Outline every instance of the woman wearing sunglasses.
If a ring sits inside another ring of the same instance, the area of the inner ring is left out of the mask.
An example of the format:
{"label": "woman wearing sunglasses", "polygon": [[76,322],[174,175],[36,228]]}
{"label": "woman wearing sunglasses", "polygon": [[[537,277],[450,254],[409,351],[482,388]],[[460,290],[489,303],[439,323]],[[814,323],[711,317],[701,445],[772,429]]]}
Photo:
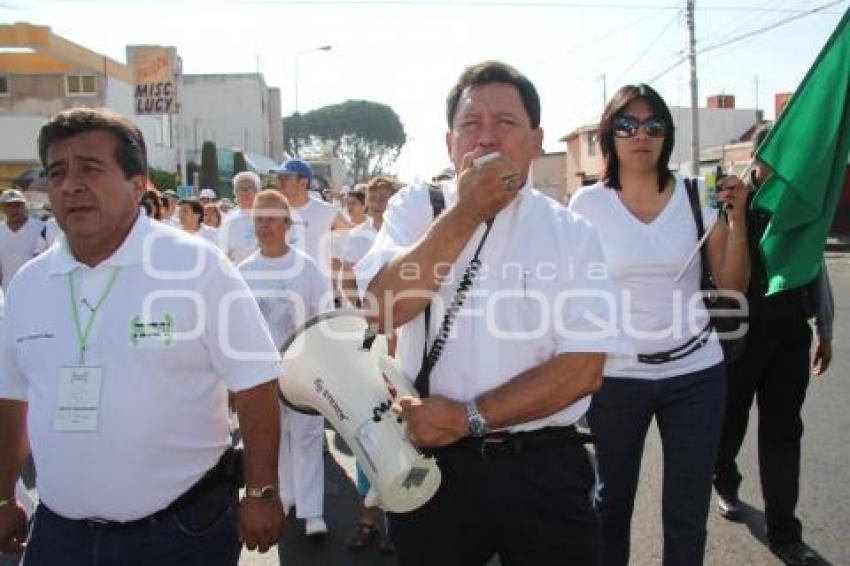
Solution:
{"label": "woman wearing sunglasses", "polygon": [[[656,419],[663,446],[663,501],[664,565],[702,565],[714,462],[724,413],[726,381],[723,353],[700,295],[701,264],[698,255],[677,281],[677,275],[698,241],[694,214],[683,177],[675,176],[667,166],[675,142],[671,113],[662,98],[647,85],[621,87],[606,107],[599,126],[600,145],[605,163],[604,180],[575,194],[569,208],[588,219],[598,230],[608,270],[620,288],[621,331],[632,340],[639,357],[627,360],[608,358],[603,386],[594,396],[587,420],[596,436],[599,480],[595,497],[603,528],[603,563],[607,566],[628,564],[630,526],[645,437],[652,418]],[[701,209],[705,230],[712,230],[707,242],[709,266],[720,289],[744,291],[748,278],[744,185],[735,177],[726,177],[719,189],[718,200],[726,209],[724,216],[709,208]]]}

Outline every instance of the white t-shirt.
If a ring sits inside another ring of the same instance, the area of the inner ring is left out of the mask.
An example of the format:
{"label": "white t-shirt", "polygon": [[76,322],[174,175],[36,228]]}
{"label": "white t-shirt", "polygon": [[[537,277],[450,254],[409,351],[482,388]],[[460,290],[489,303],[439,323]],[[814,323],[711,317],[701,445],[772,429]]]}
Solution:
{"label": "white t-shirt", "polygon": [[197,233],[195,234],[209,242],[215,246],[220,248],[219,232],[218,228],[208,226],[204,224],[201,224]]}
{"label": "white t-shirt", "polygon": [[[653,221],[647,224],[637,219],[620,200],[617,191],[601,183],[581,189],[570,201],[569,209],[589,220],[598,231],[606,261],[620,290],[622,310],[619,318],[621,331],[632,340],[636,352],[647,354],[668,351],[685,343],[705,327],[709,319],[700,296],[700,259],[698,254],[678,282],[673,280],[697,244],[697,232],[685,186],[681,178],[677,178],[673,194],[665,207]],[[722,361],[722,349],[713,335],[707,344],[685,357],[662,364],[644,364],[634,358],[630,364],[614,366],[606,364],[605,376],[659,379],[682,375],[710,367]],[[716,210],[702,207],[705,230],[710,230],[717,218]]]}
{"label": "white t-shirt", "polygon": [[47,248],[46,242],[41,233],[44,228],[44,223],[36,219],[30,218],[16,231],[12,231],[9,227],[7,222],[0,223],[0,276],[2,276],[2,288],[6,292],[12,278],[25,263]]}
{"label": "white t-shirt", "polygon": [[307,203],[299,208],[291,207],[292,221],[292,227],[289,232],[289,244],[313,258],[320,270],[329,278],[331,273],[332,237],[332,227],[338,212],[334,206],[319,200],[310,196]]}
{"label": "white t-shirt", "polygon": [[[75,261],[64,238],[22,269],[9,288],[4,330],[0,344],[0,398],[28,401],[28,428],[41,499],[52,509],[68,519],[97,518],[119,521],[139,519],[162,509],[193,485],[215,464],[230,443],[226,390],[241,391],[281,377],[280,358],[250,290],[240,275],[221,252],[190,235],[140,215],[121,247],[110,257],[93,268]],[[54,425],[61,367],[81,362],[71,308],[75,308],[84,328],[117,268],[117,276],[93,323],[84,363],[103,368],[96,432],[57,432]],[[76,289],[77,305],[70,305],[70,277]]]}
{"label": "white t-shirt", "polygon": [[256,234],[251,211],[245,211],[241,209],[237,209],[226,215],[220,228],[220,236],[223,250],[235,265],[239,264],[256,250],[257,246]]}
{"label": "white t-shirt", "polygon": [[291,248],[286,254],[277,258],[265,257],[257,250],[237,267],[239,271],[245,279],[256,299],[261,312],[269,327],[274,343],[279,347],[302,325],[311,317],[333,309],[333,297],[326,277],[321,274],[314,261],[299,250]]}
{"label": "white t-shirt", "polygon": [[57,222],[55,217],[50,217],[45,224],[46,228],[45,234],[46,244],[48,247],[52,245],[59,236],[62,235],[62,231]]}
{"label": "white t-shirt", "polygon": [[345,241],[345,245],[339,258],[350,264],[355,264],[366,255],[374,242],[378,232],[375,228],[373,219],[370,217],[363,223],[351,229],[348,233]]}
{"label": "white t-shirt", "polygon": [[[517,199],[498,214],[480,255],[483,265],[453,326],[453,331],[430,377],[430,392],[465,402],[564,352],[619,352],[625,347],[599,320],[608,321],[615,315],[608,299],[616,290],[604,274],[603,256],[594,228],[527,185]],[[370,281],[388,261],[417,242],[432,222],[432,209],[427,186],[406,187],[391,198],[380,233],[368,253],[355,267],[360,292],[364,294]],[[482,223],[452,266],[452,274],[441,286],[432,306],[428,342],[429,348],[462,276],[482,238],[485,228]],[[421,366],[425,340],[423,312],[398,329],[398,355],[407,378],[414,380]],[[545,426],[573,424],[584,414],[591,400],[588,396],[545,418],[515,426],[512,430],[533,430]],[[451,207],[458,197],[455,185],[445,186],[446,205]]]}

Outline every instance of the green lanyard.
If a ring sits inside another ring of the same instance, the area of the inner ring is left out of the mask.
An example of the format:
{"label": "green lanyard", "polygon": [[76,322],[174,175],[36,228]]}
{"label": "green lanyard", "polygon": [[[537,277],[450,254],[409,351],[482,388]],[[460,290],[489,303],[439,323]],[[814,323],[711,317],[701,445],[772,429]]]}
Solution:
{"label": "green lanyard", "polygon": [[90,307],[91,314],[84,329],[82,328],[78,311],[76,293],[74,284],[73,271],[68,273],[69,287],[71,304],[73,319],[77,340],[80,350],[80,366],[85,366],[85,353],[95,318],[100,308],[103,304],[110,293],[117,278],[121,270],[120,266],[114,268],[105,290],[94,307]]}

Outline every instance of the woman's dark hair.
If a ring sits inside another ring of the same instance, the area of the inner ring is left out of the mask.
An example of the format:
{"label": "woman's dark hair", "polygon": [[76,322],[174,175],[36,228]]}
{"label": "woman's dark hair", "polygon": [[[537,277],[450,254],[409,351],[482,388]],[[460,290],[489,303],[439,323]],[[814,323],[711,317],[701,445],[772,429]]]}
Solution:
{"label": "woman's dark hair", "polygon": [[354,198],[359,201],[361,205],[365,205],[365,191],[361,190],[354,189],[349,191],[345,194],[346,197],[350,197]]}
{"label": "woman's dark hair", "polygon": [[446,103],[446,114],[449,130],[453,127],[454,119],[461,95],[466,88],[493,83],[500,83],[512,85],[517,89],[533,129],[539,128],[541,115],[540,99],[535,87],[529,79],[511,66],[497,61],[487,61],[466,68],[450,91]]}
{"label": "woman's dark hair", "polygon": [[627,85],[619,89],[606,106],[599,124],[599,132],[600,146],[605,164],[604,163],[603,181],[618,191],[622,188],[619,175],[619,159],[616,153],[613,126],[614,119],[622,115],[628,105],[638,100],[644,100],[650,107],[655,115],[665,122],[666,131],[661,152],[657,164],[659,191],[660,193],[673,175],[668,166],[675,140],[675,130],[671,113],[668,107],[662,98],[656,91],[646,84]]}
{"label": "woman's dark hair", "polygon": [[204,208],[198,199],[192,198],[184,199],[179,201],[179,206],[188,205],[193,213],[197,215],[199,223],[203,222],[204,216]]}
{"label": "woman's dark hair", "polygon": [[91,131],[103,130],[111,133],[118,142],[115,152],[115,158],[127,180],[139,174],[147,176],[146,146],[141,130],[126,118],[106,109],[75,108],[61,112],[55,116],[41,128],[38,138],[38,150],[42,166],[47,169],[47,151],[52,144],[75,135]]}
{"label": "woman's dark hair", "polygon": [[161,198],[158,192],[154,190],[149,190],[144,193],[141,199],[140,203],[145,209],[147,216],[152,217],[157,220],[161,220],[162,214]]}

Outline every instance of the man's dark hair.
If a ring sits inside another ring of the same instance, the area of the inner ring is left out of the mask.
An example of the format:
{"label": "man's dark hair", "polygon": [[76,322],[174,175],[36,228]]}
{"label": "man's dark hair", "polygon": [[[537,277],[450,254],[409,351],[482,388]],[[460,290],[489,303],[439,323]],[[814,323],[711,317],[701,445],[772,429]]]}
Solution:
{"label": "man's dark hair", "polygon": [[603,179],[607,184],[617,190],[621,189],[619,174],[619,159],[616,153],[613,126],[614,119],[622,115],[628,105],[638,100],[644,100],[651,108],[655,116],[663,120],[666,128],[661,153],[658,160],[657,169],[659,192],[663,191],[672,174],[668,167],[675,140],[675,130],[671,112],[662,97],[648,85],[644,84],[624,86],[616,92],[605,108],[599,124],[599,134],[600,146],[605,164],[604,166]]}
{"label": "man's dark hair", "polygon": [[178,206],[187,205],[189,206],[192,212],[198,216],[199,223],[203,221],[204,217],[204,207],[197,198],[187,198],[179,201]]}
{"label": "man's dark hair", "polygon": [[539,128],[541,113],[539,94],[530,80],[510,65],[496,61],[487,61],[466,68],[450,91],[446,103],[446,114],[449,130],[453,127],[454,119],[461,95],[466,88],[493,83],[500,83],[512,85],[517,89],[533,129]]}
{"label": "man's dark hair", "polygon": [[75,135],[91,131],[104,130],[109,132],[117,139],[118,143],[115,153],[115,158],[127,179],[139,174],[147,176],[146,146],[140,129],[126,118],[107,109],[75,108],[59,113],[41,128],[38,138],[38,147],[39,155],[43,168],[47,168],[47,150],[52,144]]}

